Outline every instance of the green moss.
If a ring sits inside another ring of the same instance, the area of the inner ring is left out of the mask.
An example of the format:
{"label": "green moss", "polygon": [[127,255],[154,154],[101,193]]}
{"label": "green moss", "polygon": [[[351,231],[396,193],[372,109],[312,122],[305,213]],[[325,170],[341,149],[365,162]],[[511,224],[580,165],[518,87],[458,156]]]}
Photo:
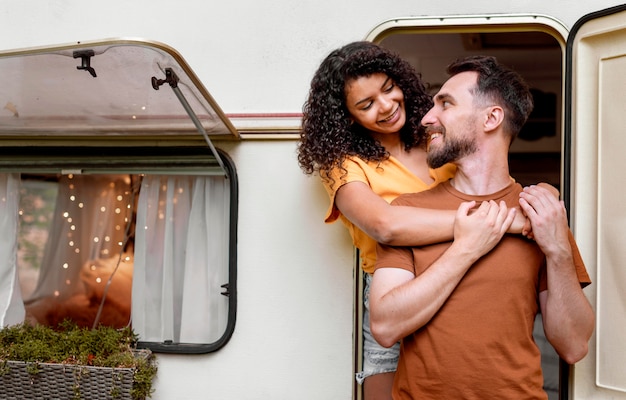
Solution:
{"label": "green moss", "polygon": [[[73,323],[66,321],[55,329],[43,325],[33,326],[23,324],[6,327],[0,330],[0,373],[5,370],[6,361],[23,361],[28,363],[30,373],[36,374],[39,369],[39,363],[54,363],[101,367],[118,367],[135,369],[133,383],[132,395],[133,399],[143,399],[149,397],[152,393],[152,382],[156,374],[157,369],[153,356],[145,357],[138,357],[135,347],[137,337],[129,327],[119,330],[109,327],[102,326],[92,330],[79,327]],[[115,393],[120,390],[112,382],[111,394]]]}

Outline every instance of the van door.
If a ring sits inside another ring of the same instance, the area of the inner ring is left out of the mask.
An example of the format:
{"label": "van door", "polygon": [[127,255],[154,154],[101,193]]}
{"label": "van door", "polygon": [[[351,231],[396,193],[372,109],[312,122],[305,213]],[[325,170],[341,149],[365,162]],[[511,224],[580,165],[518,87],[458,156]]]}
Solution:
{"label": "van door", "polygon": [[567,47],[564,166],[565,170],[564,189],[571,225],[593,282],[585,291],[596,311],[596,329],[589,345],[589,354],[570,371],[570,399],[626,399],[626,375],[623,370],[626,363],[626,341],[624,335],[626,324],[626,297],[623,290],[626,285],[626,190],[622,173],[626,168],[626,136],[623,131],[626,124],[626,15],[626,6],[620,6],[587,15],[575,24],[569,36]]}

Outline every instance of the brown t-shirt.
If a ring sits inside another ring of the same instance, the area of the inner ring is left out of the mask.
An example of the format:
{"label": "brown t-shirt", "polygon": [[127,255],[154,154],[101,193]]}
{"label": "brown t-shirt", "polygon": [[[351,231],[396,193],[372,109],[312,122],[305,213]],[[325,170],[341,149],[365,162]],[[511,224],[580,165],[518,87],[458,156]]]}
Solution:
{"label": "brown t-shirt", "polygon": [[[442,307],[425,326],[402,340],[400,359],[394,385],[393,399],[546,399],[540,362],[540,352],[533,340],[533,323],[538,310],[538,292],[547,289],[546,258],[536,243],[519,235],[506,235],[496,247],[471,267]],[[392,204],[438,209],[457,209],[462,201],[504,200],[509,207],[517,207],[521,185],[514,183],[496,193],[486,196],[470,196],[455,190],[447,181],[428,191],[400,196]],[[449,247],[450,242],[410,248],[379,245],[376,268],[404,268],[417,275],[421,274]],[[589,284],[590,280],[572,236],[570,235],[574,260],[580,282],[583,286]]]}

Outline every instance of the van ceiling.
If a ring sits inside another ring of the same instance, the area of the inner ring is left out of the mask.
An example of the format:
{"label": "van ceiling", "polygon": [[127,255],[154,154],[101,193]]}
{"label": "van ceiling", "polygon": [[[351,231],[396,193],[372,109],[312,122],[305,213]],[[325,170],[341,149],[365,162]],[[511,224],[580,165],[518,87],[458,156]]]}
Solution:
{"label": "van ceiling", "polygon": [[465,56],[482,54],[495,56],[501,62],[509,66],[517,71],[528,80],[541,79],[555,79],[560,80],[562,75],[562,53],[560,44],[553,36],[542,32],[498,32],[476,33],[420,33],[399,31],[399,33],[390,35],[383,39],[380,44],[399,53],[402,57],[408,60],[422,75],[425,80],[435,86],[442,83],[448,77],[445,73],[445,67],[454,60]]}

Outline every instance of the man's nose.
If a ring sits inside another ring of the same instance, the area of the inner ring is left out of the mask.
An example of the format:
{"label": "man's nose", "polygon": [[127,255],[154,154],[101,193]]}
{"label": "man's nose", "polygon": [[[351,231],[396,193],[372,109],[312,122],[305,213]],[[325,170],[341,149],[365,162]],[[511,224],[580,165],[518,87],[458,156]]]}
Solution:
{"label": "man's nose", "polygon": [[424,116],[421,121],[421,124],[425,126],[428,125],[433,124],[435,119],[434,111],[434,108],[431,108]]}

